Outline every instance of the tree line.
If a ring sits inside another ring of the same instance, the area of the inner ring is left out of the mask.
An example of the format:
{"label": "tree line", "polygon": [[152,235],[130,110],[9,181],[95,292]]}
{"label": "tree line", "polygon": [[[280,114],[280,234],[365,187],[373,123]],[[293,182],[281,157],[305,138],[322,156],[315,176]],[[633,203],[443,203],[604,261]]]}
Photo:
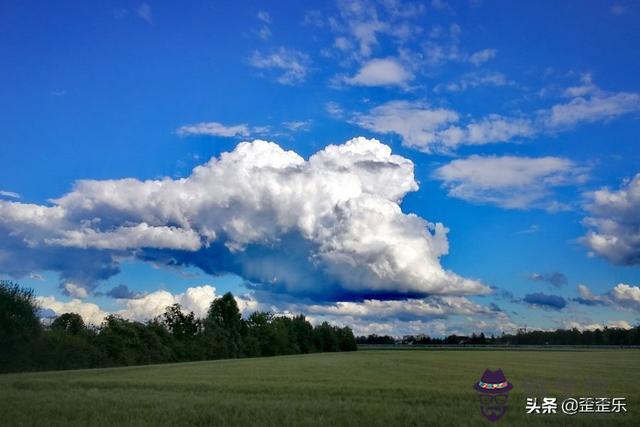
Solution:
{"label": "tree line", "polygon": [[410,335],[397,339],[388,335],[381,336],[374,334],[366,336],[358,336],[355,341],[359,344],[368,344],[383,345],[394,344],[417,345],[543,345],[589,345],[636,346],[640,345],[640,325],[630,329],[604,327],[600,329],[580,331],[576,328],[568,329],[558,329],[554,331],[541,331],[537,330],[529,331],[522,329],[514,334],[504,334],[497,336],[486,337],[484,333],[478,334],[474,333],[470,336],[462,336],[453,334],[445,337],[430,337],[424,334],[416,335]]}
{"label": "tree line", "polygon": [[109,315],[99,327],[87,326],[78,313],[63,313],[46,327],[37,316],[39,308],[33,291],[9,281],[0,281],[0,372],[70,369],[123,366],[230,358],[268,356],[321,352],[351,351],[358,350],[351,328],[333,326],[326,322],[314,327],[303,315],[288,317],[258,311],[243,319],[232,294],[228,293],[213,300],[204,319],[197,318],[193,312],[185,312],[179,304],[168,306],[162,315],[146,322],[128,320],[116,315]]}

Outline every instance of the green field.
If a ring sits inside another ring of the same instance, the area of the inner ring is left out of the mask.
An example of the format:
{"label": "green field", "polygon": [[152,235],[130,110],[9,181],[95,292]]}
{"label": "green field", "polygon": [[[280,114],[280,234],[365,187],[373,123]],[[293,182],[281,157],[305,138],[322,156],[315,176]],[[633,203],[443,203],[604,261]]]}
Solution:
{"label": "green field", "polygon": [[[640,425],[640,350],[547,351],[455,350],[372,350],[349,353],[331,353],[106,369],[0,375],[0,425],[79,425],[355,425],[379,426],[402,425],[493,425],[481,418],[477,397],[471,386],[486,368],[502,368],[514,388],[510,394],[508,413],[497,425]],[[525,415],[525,397],[534,395],[562,397],[627,397],[628,414],[540,415]]]}

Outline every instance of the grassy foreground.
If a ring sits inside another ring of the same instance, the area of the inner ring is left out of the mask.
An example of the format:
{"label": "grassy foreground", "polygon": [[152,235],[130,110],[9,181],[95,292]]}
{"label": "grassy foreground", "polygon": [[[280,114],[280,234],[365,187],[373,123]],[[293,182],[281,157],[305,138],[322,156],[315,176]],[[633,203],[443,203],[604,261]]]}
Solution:
{"label": "grassy foreground", "polygon": [[[84,426],[99,425],[356,425],[379,426],[410,425],[493,425],[480,416],[478,399],[471,387],[486,368],[502,368],[514,387],[509,398],[510,406],[500,425],[640,425],[640,350],[540,351],[371,350],[352,353],[331,353],[120,368],[4,375],[0,376],[0,425]],[[526,396],[583,397],[627,397],[627,414],[525,415]]]}

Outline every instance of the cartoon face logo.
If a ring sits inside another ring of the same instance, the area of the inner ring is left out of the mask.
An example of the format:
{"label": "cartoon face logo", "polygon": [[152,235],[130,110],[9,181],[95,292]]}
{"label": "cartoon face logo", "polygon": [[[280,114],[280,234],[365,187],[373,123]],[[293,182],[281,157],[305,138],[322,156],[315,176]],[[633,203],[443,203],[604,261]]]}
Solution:
{"label": "cartoon face logo", "polygon": [[490,421],[494,422],[502,418],[506,412],[508,399],[508,391],[512,389],[513,385],[507,381],[502,370],[493,371],[486,369],[482,376],[480,381],[474,384],[473,387],[478,393],[480,401],[481,414]]}

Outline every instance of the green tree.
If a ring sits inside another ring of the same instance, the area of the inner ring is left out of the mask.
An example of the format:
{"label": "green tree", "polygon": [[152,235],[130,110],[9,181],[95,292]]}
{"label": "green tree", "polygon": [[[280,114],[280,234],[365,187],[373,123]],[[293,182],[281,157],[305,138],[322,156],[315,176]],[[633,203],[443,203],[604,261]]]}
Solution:
{"label": "green tree", "polygon": [[242,346],[242,335],[244,328],[243,321],[235,299],[231,293],[227,292],[222,297],[214,299],[209,308],[207,316],[204,322],[204,332],[209,351],[209,355],[214,358],[237,357],[241,356]]}
{"label": "green tree", "polygon": [[306,319],[304,315],[300,314],[301,315],[294,316],[292,320],[292,327],[294,335],[296,339],[299,352],[304,354],[309,353],[315,351],[313,339],[313,327]]}
{"label": "green tree", "polygon": [[336,328],[336,332],[338,339],[338,347],[339,351],[356,351],[357,347],[356,340],[351,328],[347,327],[341,328]]}
{"label": "green tree", "polygon": [[179,339],[186,339],[195,336],[200,331],[200,321],[195,318],[195,314],[191,312],[184,314],[181,307],[178,303],[172,305],[167,307],[165,313],[162,315],[164,323],[172,334]]}
{"label": "green tree", "polygon": [[76,313],[64,313],[58,317],[52,322],[51,326],[51,330],[62,331],[72,335],[77,335],[83,333],[86,329],[85,323],[80,315]]}
{"label": "green tree", "polygon": [[339,350],[339,346],[338,339],[335,329],[329,323],[325,321],[321,325],[317,325],[314,329],[313,333],[315,346],[319,351],[324,352],[334,352]]}
{"label": "green tree", "polygon": [[34,347],[42,332],[42,327],[37,315],[38,306],[32,289],[24,288],[11,281],[0,281],[0,371],[5,372],[15,370],[28,369],[33,365]]}
{"label": "green tree", "polygon": [[272,323],[273,315],[267,312],[253,312],[246,321],[247,329],[244,350],[248,356],[270,356],[275,355],[276,337],[275,330]]}

